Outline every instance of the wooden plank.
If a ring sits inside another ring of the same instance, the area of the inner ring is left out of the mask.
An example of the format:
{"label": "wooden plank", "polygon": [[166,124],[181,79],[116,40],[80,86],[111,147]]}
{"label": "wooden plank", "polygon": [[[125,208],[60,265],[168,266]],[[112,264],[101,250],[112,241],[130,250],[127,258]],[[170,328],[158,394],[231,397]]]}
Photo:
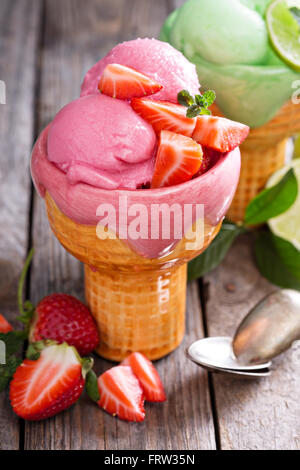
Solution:
{"label": "wooden plank", "polygon": [[[0,104],[0,152],[1,156],[0,177],[0,199],[2,203],[0,209],[0,295],[1,312],[16,326],[17,306],[17,287],[18,279],[26,254],[28,239],[28,234],[30,191],[29,158],[32,144],[34,121],[34,92],[36,68],[36,48],[39,35],[40,7],[40,2],[33,0],[26,2],[19,0],[13,2],[9,0],[2,0],[0,4],[0,80],[4,81],[6,86],[6,104]],[[0,394],[0,449],[19,449],[19,421],[10,408],[7,393]],[[1,96],[1,103],[5,100]]]}
{"label": "wooden plank", "polygon": [[[166,385],[169,401],[161,405],[147,405],[147,417],[145,423],[129,425],[106,414],[84,396],[78,404],[70,410],[42,423],[26,423],[25,434],[25,449],[32,449],[213,449],[215,445],[214,432],[207,379],[207,374],[188,361],[184,356],[184,347],[197,338],[203,336],[201,314],[196,283],[189,289],[188,302],[188,326],[184,344],[173,354],[158,363],[158,367]],[[47,1],[42,69],[40,105],[40,128],[47,124],[62,105],[78,96],[81,79],[88,68],[118,42],[140,36],[157,36],[162,22],[167,13],[167,1],[127,0],[86,0],[84,10],[81,0]],[[80,264],[64,251],[51,233],[46,218],[43,201],[36,197],[34,205],[34,241],[36,252],[32,276],[32,297],[36,301],[44,295],[55,290],[70,292],[83,298],[82,271]],[[99,374],[111,366],[109,362],[96,358],[96,370]]]}
{"label": "wooden plank", "polygon": [[[224,376],[214,375],[213,379],[215,390],[221,445],[223,449],[250,449],[291,450],[300,448],[300,407],[299,396],[300,380],[299,375],[300,351],[298,346],[274,361],[274,369],[272,377],[253,381],[239,380]],[[209,335],[213,336],[232,335],[241,320],[252,307],[262,298],[276,288],[261,277],[254,264],[250,241],[247,236],[239,239],[229,253],[222,265],[208,276],[206,280],[209,284],[209,298],[206,312]]]}

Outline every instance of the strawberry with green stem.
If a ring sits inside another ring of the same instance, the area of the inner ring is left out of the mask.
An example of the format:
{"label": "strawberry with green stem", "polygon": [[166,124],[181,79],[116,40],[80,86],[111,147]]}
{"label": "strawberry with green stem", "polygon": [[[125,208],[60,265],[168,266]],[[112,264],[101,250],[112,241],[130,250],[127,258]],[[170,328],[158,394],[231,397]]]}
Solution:
{"label": "strawberry with green stem", "polygon": [[22,295],[24,282],[32,259],[33,252],[30,252],[25,264],[20,280],[18,292],[18,301],[21,314],[19,320],[25,324],[29,335],[29,339],[30,343],[48,339],[52,339],[60,343],[67,342],[70,346],[74,346],[82,357],[89,354],[97,347],[99,341],[99,336],[96,324],[89,310],[84,304],[74,297],[63,293],[54,293],[42,299],[35,308],[28,299],[23,305]]}

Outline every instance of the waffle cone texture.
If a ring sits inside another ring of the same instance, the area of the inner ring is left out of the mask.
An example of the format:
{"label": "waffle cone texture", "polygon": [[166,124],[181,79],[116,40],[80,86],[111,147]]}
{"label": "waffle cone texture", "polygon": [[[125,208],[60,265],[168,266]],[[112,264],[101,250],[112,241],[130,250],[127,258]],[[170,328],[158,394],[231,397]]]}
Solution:
{"label": "waffle cone texture", "polygon": [[[284,105],[273,119],[263,126],[250,130],[249,135],[245,141],[240,147],[242,159],[241,171],[239,183],[232,203],[227,213],[227,217],[234,222],[239,222],[243,220],[246,208],[249,203],[264,187],[270,176],[285,164],[286,144],[289,137],[300,131],[300,106],[290,101]],[[223,115],[216,107],[212,110],[215,115]]]}
{"label": "waffle cone texture", "polygon": [[174,350],[184,338],[185,324],[186,284],[187,261],[203,251],[209,245],[220,229],[220,224],[216,227],[204,223],[204,238],[196,251],[186,250],[186,237],[179,241],[172,253],[162,258],[154,259],[145,258],[134,252],[128,245],[118,238],[101,240],[97,236],[95,226],[87,226],[76,223],[61,212],[49,194],[46,192],[45,199],[49,221],[53,232],[63,246],[73,255],[85,264],[85,291],[87,303],[98,325],[100,336],[100,344],[96,351],[101,357],[120,362],[132,351],[140,351],[152,360],[160,358]]}

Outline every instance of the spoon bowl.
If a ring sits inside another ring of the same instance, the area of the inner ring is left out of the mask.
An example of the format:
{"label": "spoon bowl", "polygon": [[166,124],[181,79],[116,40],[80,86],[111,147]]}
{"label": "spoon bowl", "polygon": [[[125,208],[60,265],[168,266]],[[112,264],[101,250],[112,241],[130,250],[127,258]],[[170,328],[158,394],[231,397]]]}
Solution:
{"label": "spoon bowl", "polygon": [[271,362],[269,361],[265,363],[257,365],[243,365],[236,358],[232,348],[232,338],[228,337],[211,337],[198,340],[186,349],[186,354],[189,359],[201,366],[211,370],[228,371],[232,373],[238,373],[239,375],[246,373],[256,372],[260,370],[267,369],[271,366]]}
{"label": "spoon bowl", "polygon": [[283,289],[272,293],[266,297],[254,307],[240,324],[235,334],[232,345],[234,354],[241,365],[253,365],[257,368],[258,364],[262,364],[277,356],[290,348],[294,341],[300,339],[300,292],[289,289]]}

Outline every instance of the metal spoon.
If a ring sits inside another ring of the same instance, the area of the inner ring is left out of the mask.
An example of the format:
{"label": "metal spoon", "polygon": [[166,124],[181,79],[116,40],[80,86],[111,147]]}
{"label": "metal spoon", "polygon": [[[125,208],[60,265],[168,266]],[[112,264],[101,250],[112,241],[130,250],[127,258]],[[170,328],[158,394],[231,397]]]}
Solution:
{"label": "metal spoon", "polygon": [[225,337],[205,338],[195,342],[186,350],[186,354],[189,359],[201,366],[212,371],[228,373],[232,375],[241,375],[252,378],[270,375],[271,359],[288,349],[296,339],[300,339],[300,292],[289,289],[282,289],[267,296],[254,307],[240,324],[233,338]]}
{"label": "metal spoon", "polygon": [[239,362],[244,365],[255,364],[260,364],[277,356],[290,348],[294,341],[300,339],[300,292],[289,289],[282,289],[267,296],[252,309],[239,326],[235,334],[233,341],[233,351]]}
{"label": "metal spoon", "polygon": [[239,363],[234,354],[232,347],[232,338],[228,337],[211,337],[199,340],[193,343],[186,351],[186,355],[191,361],[212,372],[226,372],[227,374],[243,376],[249,378],[261,377],[270,375],[269,367],[271,366],[271,362],[266,362],[265,364],[244,366]]}

